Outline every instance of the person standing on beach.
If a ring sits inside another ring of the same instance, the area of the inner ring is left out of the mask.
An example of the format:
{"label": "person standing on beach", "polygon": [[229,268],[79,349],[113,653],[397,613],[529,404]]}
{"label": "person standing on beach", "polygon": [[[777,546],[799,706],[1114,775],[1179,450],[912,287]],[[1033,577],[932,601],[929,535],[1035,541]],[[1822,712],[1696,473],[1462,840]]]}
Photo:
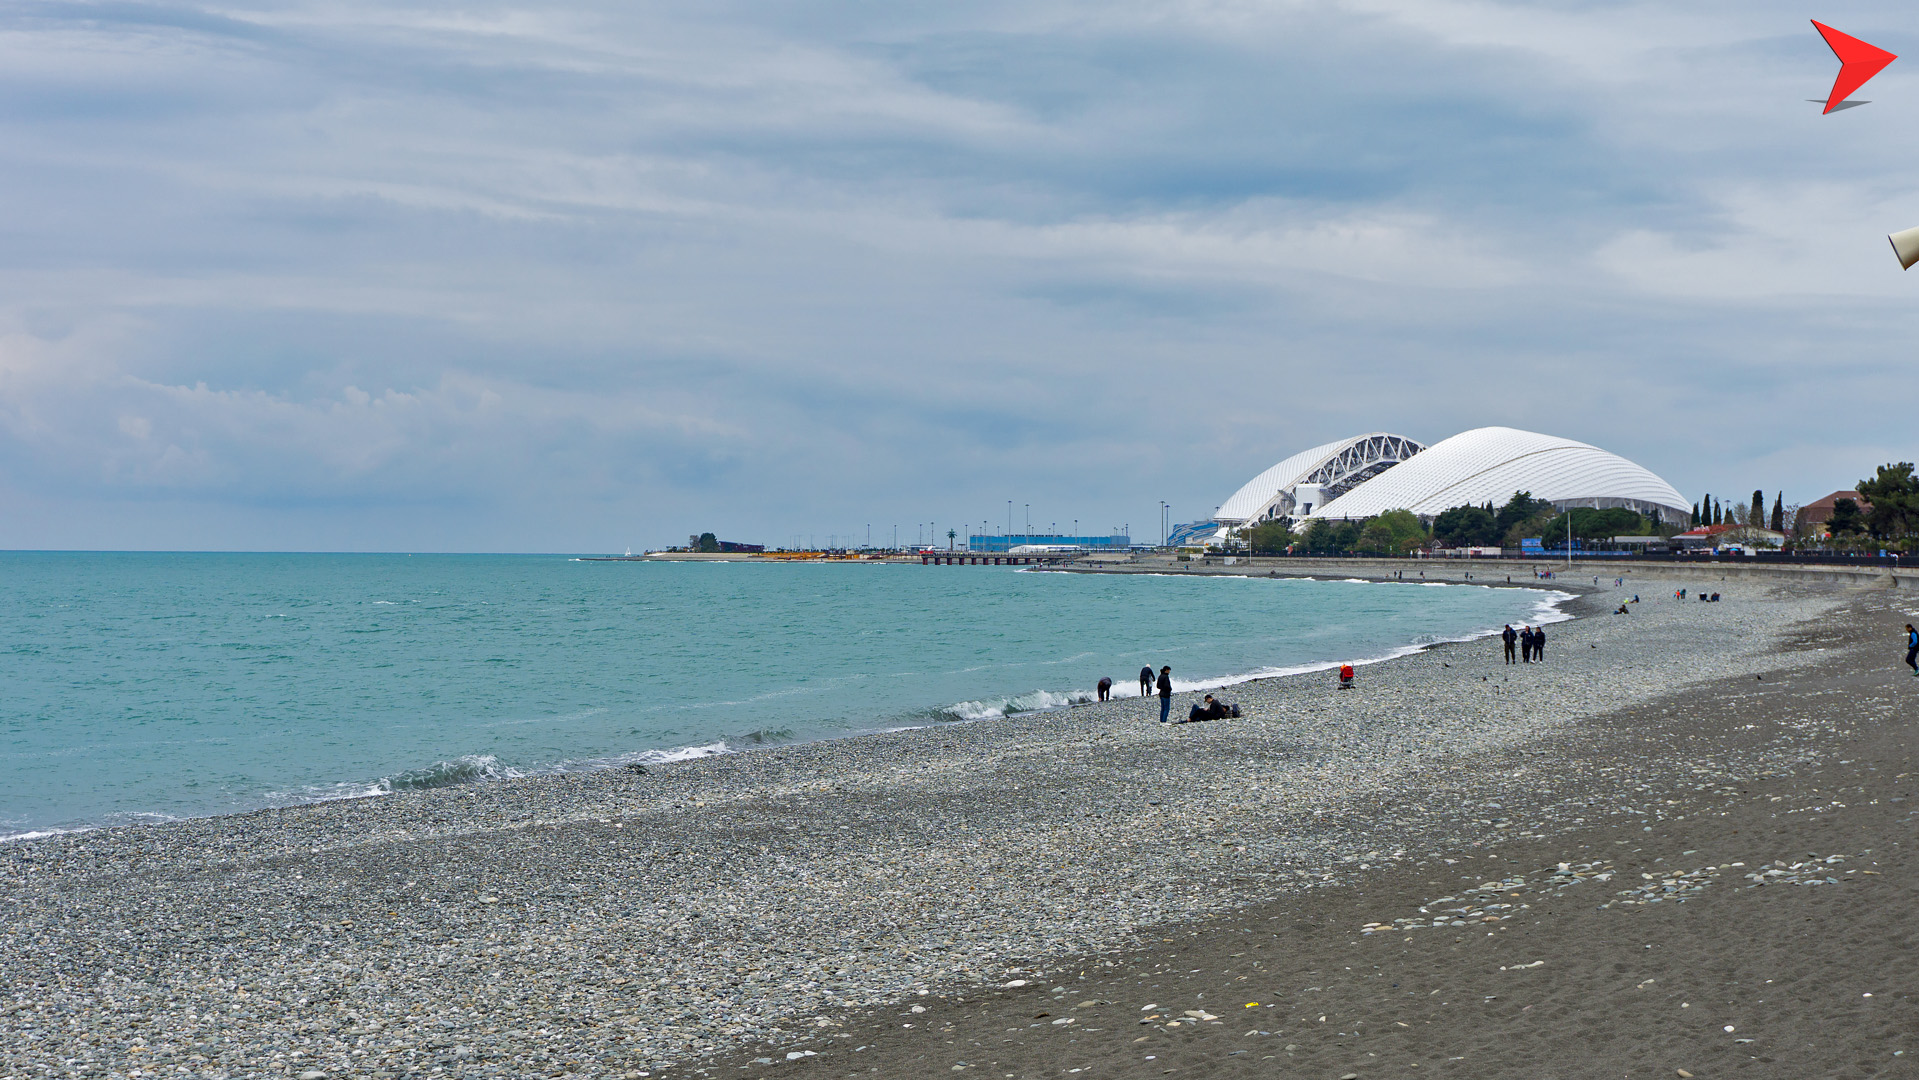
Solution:
{"label": "person standing on beach", "polygon": [[1913,675],[1919,678],[1919,629],[1915,629],[1914,624],[1908,623],[1905,627],[1907,638],[1907,650],[1905,661],[1913,670]]}
{"label": "person standing on beach", "polygon": [[1515,663],[1516,644],[1518,639],[1518,633],[1507,623],[1501,636],[1504,644],[1504,651],[1505,663],[1510,665]]}
{"label": "person standing on beach", "polygon": [[1098,701],[1103,702],[1110,700],[1112,685],[1112,680],[1108,677],[1102,677],[1097,684],[1097,689]]}
{"label": "person standing on beach", "polygon": [[1170,675],[1170,666],[1162,666],[1157,681],[1157,687],[1160,699],[1160,723],[1168,722],[1173,690]]}
{"label": "person standing on beach", "polygon": [[1543,626],[1534,630],[1533,641],[1533,655],[1535,662],[1543,663],[1543,649],[1546,636]]}
{"label": "person standing on beach", "polygon": [[1153,690],[1153,672],[1151,666],[1143,666],[1139,674],[1140,692],[1141,697],[1150,697]]}
{"label": "person standing on beach", "polygon": [[1522,626],[1519,632],[1519,643],[1521,647],[1521,654],[1522,662],[1531,663],[1533,644],[1533,630],[1528,626]]}

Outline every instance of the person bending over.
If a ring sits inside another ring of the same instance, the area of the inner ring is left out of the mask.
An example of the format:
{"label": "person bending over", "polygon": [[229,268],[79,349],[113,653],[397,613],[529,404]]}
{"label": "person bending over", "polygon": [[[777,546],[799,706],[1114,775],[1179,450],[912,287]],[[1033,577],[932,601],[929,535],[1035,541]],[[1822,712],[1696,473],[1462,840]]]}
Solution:
{"label": "person bending over", "polygon": [[1149,697],[1153,694],[1154,682],[1153,669],[1149,666],[1143,666],[1139,673],[1140,693],[1141,698]]}
{"label": "person bending over", "polygon": [[1909,623],[1905,625],[1907,650],[1905,661],[1913,670],[1913,675],[1919,678],[1919,629],[1915,629],[1913,624]]}

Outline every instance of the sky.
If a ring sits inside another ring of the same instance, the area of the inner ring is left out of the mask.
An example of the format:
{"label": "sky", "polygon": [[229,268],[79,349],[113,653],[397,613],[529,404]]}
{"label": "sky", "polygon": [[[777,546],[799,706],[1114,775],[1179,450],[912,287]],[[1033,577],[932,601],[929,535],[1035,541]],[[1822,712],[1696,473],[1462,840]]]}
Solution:
{"label": "sky", "polygon": [[1429,441],[1495,423],[1581,439],[1639,461],[1689,495],[1810,501],[1916,453],[1915,276],[1901,273],[1884,236],[1919,223],[1919,57],[1895,63],[1856,94],[1872,105],[1820,115],[1838,65],[1808,16],[1900,54],[1919,53],[1908,6],[1885,3],[1492,3],[1451,0],[931,3],[470,4],[19,2],[0,7],[0,548],[605,552],[682,543],[691,532],[778,545],[915,536],[995,522],[1156,538],[1162,500],[1176,522],[1203,518],[1248,478],[1300,448],[1373,429]]}

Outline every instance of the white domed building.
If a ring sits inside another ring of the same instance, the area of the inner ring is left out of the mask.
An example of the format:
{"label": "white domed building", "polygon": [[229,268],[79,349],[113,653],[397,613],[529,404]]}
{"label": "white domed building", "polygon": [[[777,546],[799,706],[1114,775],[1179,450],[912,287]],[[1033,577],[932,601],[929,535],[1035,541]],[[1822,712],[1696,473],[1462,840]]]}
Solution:
{"label": "white domed building", "polygon": [[1428,521],[1447,509],[1462,505],[1504,504],[1519,490],[1559,507],[1625,508],[1669,522],[1685,521],[1692,506],[1669,483],[1643,466],[1603,449],[1570,439],[1503,427],[1485,427],[1464,432],[1427,447],[1397,434],[1373,433],[1331,443],[1291,456],[1248,482],[1221,506],[1213,521],[1218,534],[1273,518],[1357,520],[1404,508]]}

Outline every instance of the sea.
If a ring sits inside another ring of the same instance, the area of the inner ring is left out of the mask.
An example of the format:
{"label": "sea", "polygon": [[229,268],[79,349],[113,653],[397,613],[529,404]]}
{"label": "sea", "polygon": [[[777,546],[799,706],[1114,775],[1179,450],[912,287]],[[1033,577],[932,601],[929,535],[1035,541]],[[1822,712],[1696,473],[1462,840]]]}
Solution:
{"label": "sea", "polygon": [[120,824],[160,821],[537,774],[673,760],[881,730],[970,722],[1092,701],[1097,680],[1110,676],[1118,696],[1137,696],[1139,668],[1170,665],[1180,691],[1392,657],[1435,643],[1489,634],[1506,622],[1554,620],[1558,593],[1466,585],[1183,575],[1096,575],[1015,568],[874,563],[604,562],[550,555],[58,553],[0,552],[0,841]]}

